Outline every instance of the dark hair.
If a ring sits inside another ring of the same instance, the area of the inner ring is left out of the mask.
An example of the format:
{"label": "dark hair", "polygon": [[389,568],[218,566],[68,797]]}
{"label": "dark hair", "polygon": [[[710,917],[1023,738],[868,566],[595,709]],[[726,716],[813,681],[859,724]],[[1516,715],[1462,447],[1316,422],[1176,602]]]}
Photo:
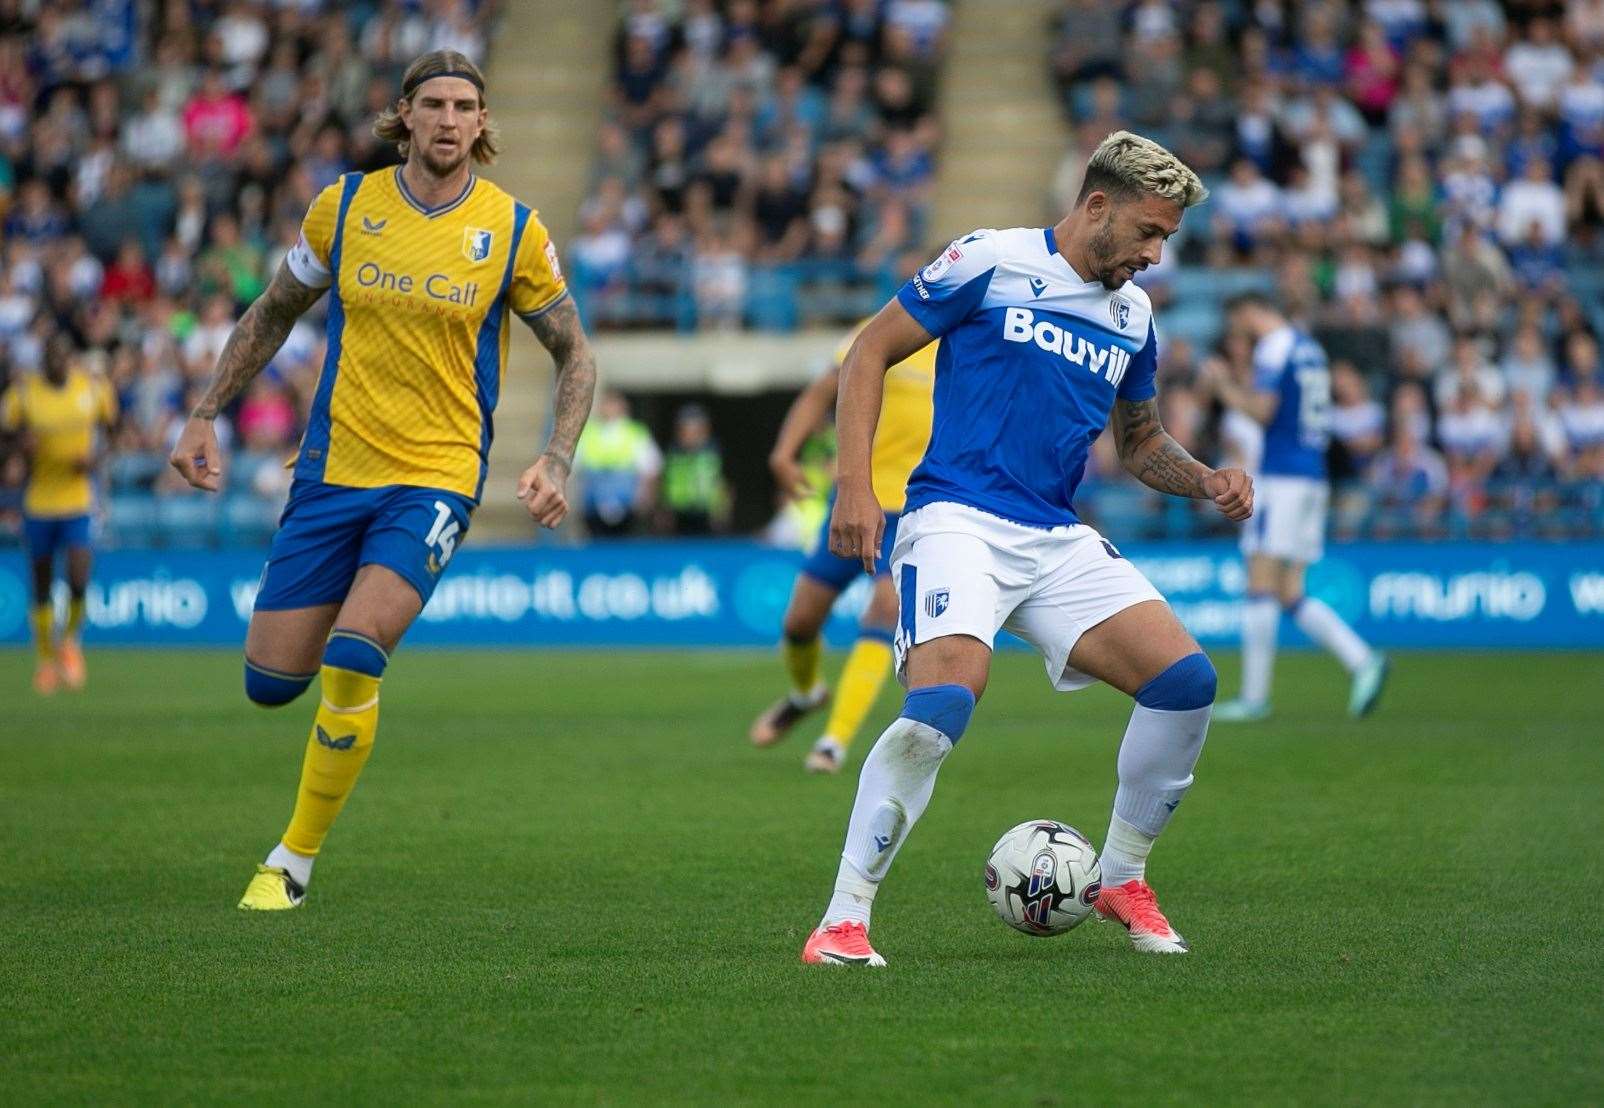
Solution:
{"label": "dark hair", "polygon": [[1244,308],[1257,308],[1272,311],[1280,311],[1280,307],[1275,297],[1268,293],[1256,290],[1248,290],[1236,294],[1227,299],[1224,305],[1226,313],[1229,314]]}
{"label": "dark hair", "polygon": [[1088,166],[1075,202],[1075,207],[1082,206],[1093,192],[1100,191],[1121,203],[1141,198],[1141,190],[1125,178],[1107,169],[1096,166]]}

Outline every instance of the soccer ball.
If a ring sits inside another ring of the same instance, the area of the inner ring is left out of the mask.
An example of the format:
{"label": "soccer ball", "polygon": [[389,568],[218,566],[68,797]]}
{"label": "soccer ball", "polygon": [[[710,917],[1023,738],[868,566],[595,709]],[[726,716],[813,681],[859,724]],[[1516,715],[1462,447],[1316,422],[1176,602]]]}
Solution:
{"label": "soccer ball", "polygon": [[1010,829],[994,845],[984,871],[987,898],[1003,923],[1032,936],[1052,936],[1071,930],[1086,919],[1100,890],[1100,867],[1095,849],[1086,837],[1070,826],[1051,820],[1032,820]]}

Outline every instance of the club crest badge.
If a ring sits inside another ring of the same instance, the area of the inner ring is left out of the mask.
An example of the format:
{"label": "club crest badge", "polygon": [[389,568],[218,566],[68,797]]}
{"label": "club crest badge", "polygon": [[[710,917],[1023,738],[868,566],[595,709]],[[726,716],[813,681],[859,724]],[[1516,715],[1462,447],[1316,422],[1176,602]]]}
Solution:
{"label": "club crest badge", "polygon": [[1129,324],[1131,304],[1127,298],[1117,294],[1110,297],[1108,308],[1110,316],[1117,329],[1124,331]]}
{"label": "club crest badge", "polygon": [[942,615],[949,605],[950,594],[948,589],[941,589],[928,592],[924,599],[924,609],[928,617],[936,618]]}
{"label": "club crest badge", "polygon": [[463,253],[470,262],[478,263],[487,259],[490,255],[492,247],[493,235],[491,231],[478,228],[469,227],[464,229]]}

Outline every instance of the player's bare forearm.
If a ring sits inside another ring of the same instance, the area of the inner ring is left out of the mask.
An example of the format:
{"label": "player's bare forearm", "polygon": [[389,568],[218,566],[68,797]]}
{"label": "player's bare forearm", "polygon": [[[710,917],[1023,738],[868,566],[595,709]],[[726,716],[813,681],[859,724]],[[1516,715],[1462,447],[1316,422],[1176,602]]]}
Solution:
{"label": "player's bare forearm", "polygon": [[565,472],[571,468],[574,451],[591,409],[596,381],[595,359],[583,330],[577,309],[571,299],[566,299],[542,315],[526,321],[537,338],[552,356],[555,368],[555,382],[552,412],[552,431],[543,453],[562,464]]}
{"label": "player's bare forearm", "polygon": [[839,367],[835,367],[815,379],[796,397],[783,420],[770,456],[791,460],[795,459],[810,436],[820,427],[834,402],[839,385]]}
{"label": "player's bare forearm", "polygon": [[1216,383],[1216,394],[1225,405],[1241,412],[1260,424],[1267,425],[1273,420],[1278,404],[1278,397],[1274,394],[1247,388],[1225,377]]}
{"label": "player's bare forearm", "polygon": [[838,483],[843,484],[869,484],[873,440],[884,395],[884,376],[888,366],[884,354],[874,348],[862,349],[862,336],[849,352],[840,372],[836,406]]}
{"label": "player's bare forearm", "polygon": [[311,288],[299,281],[282,262],[267,289],[251,304],[232,331],[220,355],[214,376],[201,400],[192,413],[193,418],[211,420],[257,376],[283,344],[297,320],[322,294],[323,290]]}
{"label": "player's bare forearm", "polygon": [[1205,481],[1214,472],[1212,468],[1198,462],[1165,431],[1159,418],[1156,398],[1140,401],[1118,401],[1115,406],[1114,427],[1118,452],[1123,465],[1136,478],[1157,491],[1193,498],[1208,498],[1211,494],[1205,489]]}
{"label": "player's bare forearm", "polygon": [[838,481],[843,485],[859,481],[865,488],[869,484],[872,445],[884,392],[884,377],[889,367],[901,362],[932,341],[932,337],[895,298],[879,311],[857,336],[841,366],[836,408],[838,451]]}

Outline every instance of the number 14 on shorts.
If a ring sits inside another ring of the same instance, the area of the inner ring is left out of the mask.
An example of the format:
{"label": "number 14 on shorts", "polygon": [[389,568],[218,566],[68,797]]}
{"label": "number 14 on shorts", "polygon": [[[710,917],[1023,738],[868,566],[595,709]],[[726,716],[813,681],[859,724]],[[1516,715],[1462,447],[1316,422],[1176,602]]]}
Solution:
{"label": "number 14 on shorts", "polygon": [[428,559],[428,567],[431,574],[438,575],[449,561],[454,551],[461,524],[454,518],[451,507],[441,500],[436,500],[433,505],[436,511],[435,519],[424,540],[426,546],[430,548]]}

